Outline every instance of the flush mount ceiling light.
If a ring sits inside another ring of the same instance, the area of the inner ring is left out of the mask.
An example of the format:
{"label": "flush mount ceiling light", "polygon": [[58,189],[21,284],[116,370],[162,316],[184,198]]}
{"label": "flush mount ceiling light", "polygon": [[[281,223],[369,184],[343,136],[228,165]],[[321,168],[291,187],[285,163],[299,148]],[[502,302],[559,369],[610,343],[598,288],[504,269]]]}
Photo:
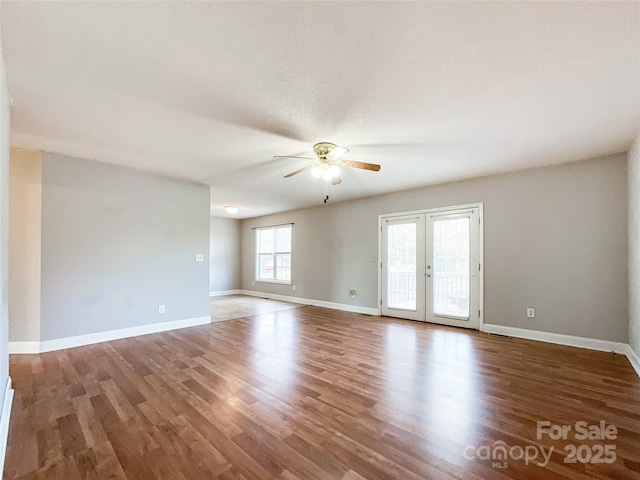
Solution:
{"label": "flush mount ceiling light", "polygon": [[362,162],[340,159],[340,157],[350,151],[344,147],[338,146],[329,142],[321,142],[314,145],[313,150],[318,158],[291,156],[274,156],[274,158],[297,158],[312,160],[314,163],[293,172],[285,176],[286,179],[309,169],[315,178],[322,178],[325,183],[325,194],[324,203],[328,202],[328,188],[329,182],[333,185],[337,185],[341,183],[340,172],[340,166],[344,166],[354,168],[372,171],[380,171],[380,165]]}
{"label": "flush mount ceiling light", "polygon": [[240,209],[236,206],[224,206],[225,210],[230,214],[234,214],[238,212],[239,210]]}

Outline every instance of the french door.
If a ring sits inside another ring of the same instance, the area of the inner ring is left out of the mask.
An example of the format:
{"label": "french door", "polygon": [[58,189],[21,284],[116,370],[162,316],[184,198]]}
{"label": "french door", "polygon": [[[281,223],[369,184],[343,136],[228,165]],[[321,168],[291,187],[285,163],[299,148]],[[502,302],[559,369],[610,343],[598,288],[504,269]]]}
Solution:
{"label": "french door", "polygon": [[420,292],[424,292],[426,279],[424,274],[425,256],[425,249],[421,247],[425,236],[425,215],[420,215],[389,217],[383,219],[382,232],[383,298],[382,311],[384,315],[423,321],[425,317],[425,297]]}
{"label": "french door", "polygon": [[480,247],[481,243],[480,206],[432,210],[405,215],[381,216],[381,311],[383,315],[475,329],[479,329],[481,288],[481,268]]}

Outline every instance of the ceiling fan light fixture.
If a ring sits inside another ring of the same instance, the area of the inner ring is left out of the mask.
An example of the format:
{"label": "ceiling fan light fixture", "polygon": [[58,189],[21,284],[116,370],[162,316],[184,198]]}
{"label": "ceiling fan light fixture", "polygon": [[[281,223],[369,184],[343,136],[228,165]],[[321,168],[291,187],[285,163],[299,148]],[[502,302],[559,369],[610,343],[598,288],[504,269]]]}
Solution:
{"label": "ceiling fan light fixture", "polygon": [[238,212],[239,210],[240,209],[236,206],[224,206],[225,210],[230,214],[234,214]]}
{"label": "ceiling fan light fixture", "polygon": [[331,176],[331,178],[337,177],[340,173],[340,168],[336,165],[331,165],[329,168],[329,172]]}
{"label": "ceiling fan light fixture", "polygon": [[322,178],[325,180],[331,180],[332,176],[331,172],[329,169],[325,169],[324,173],[322,174]]}
{"label": "ceiling fan light fixture", "polygon": [[316,166],[312,168],[311,173],[315,178],[319,178],[323,175],[323,171],[321,167],[317,165]]}
{"label": "ceiling fan light fixture", "polygon": [[327,157],[331,159],[331,160],[335,160],[337,159],[349,151],[346,147],[336,146],[328,153]]}

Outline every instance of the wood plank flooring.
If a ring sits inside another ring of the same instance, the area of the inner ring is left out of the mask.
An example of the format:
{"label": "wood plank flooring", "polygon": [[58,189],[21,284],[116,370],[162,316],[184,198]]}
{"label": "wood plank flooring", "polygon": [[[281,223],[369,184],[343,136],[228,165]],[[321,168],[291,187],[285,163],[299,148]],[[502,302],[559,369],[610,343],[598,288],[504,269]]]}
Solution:
{"label": "wood plank flooring", "polygon": [[[15,390],[4,479],[271,479],[559,479],[640,478],[640,381],[624,356],[497,336],[401,320],[373,317],[313,307],[304,307],[225,322],[38,355],[11,356],[11,373]],[[614,425],[619,433],[614,440],[575,440],[576,421],[592,425]],[[536,438],[537,421],[572,426],[567,439]],[[615,462],[602,464],[598,445],[614,445]],[[577,463],[564,463],[571,458],[571,443],[579,450]],[[541,446],[546,453],[553,447],[548,464],[542,462]],[[506,456],[500,457],[498,446],[506,446]]]}

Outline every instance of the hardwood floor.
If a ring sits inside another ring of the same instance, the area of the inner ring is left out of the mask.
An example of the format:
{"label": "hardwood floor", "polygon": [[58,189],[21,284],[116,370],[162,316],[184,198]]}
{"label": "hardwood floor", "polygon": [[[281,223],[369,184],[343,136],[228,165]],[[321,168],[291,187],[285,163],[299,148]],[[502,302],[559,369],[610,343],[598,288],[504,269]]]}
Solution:
{"label": "hardwood floor", "polygon": [[[365,316],[314,307],[305,307],[208,325],[38,355],[11,356],[11,371],[15,392],[4,478],[69,480],[85,478],[142,479],[346,479],[548,479],[640,478],[640,381],[624,356],[509,338],[400,320]],[[580,420],[589,425],[614,425],[618,432],[616,439],[576,440]],[[538,420],[571,427],[566,440],[536,439]],[[579,460],[601,460],[615,454],[614,463],[564,463],[572,449],[567,444],[575,445]],[[504,459],[492,453],[500,440],[508,447]],[[544,466],[541,446],[546,454],[553,447],[549,462]],[[597,445],[612,445],[604,456]]]}

